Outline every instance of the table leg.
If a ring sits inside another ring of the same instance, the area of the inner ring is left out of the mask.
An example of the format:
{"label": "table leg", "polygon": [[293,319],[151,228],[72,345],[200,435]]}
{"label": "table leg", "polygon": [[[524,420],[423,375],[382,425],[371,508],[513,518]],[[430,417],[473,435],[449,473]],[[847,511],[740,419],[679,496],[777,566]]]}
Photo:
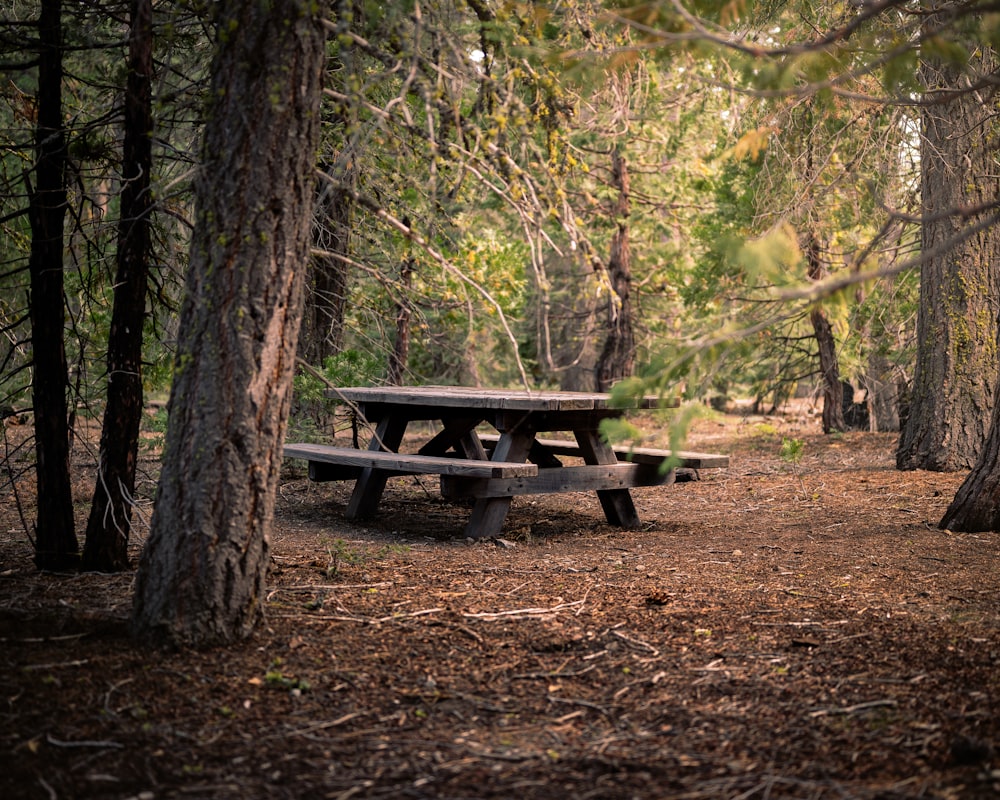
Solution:
{"label": "table leg", "polygon": [[[474,539],[498,537],[513,500],[510,496],[477,499],[466,527],[466,537]],[[534,431],[522,426],[512,430],[502,431],[493,454],[493,461],[502,461],[525,462],[534,439]]]}
{"label": "table leg", "polygon": [[[635,506],[628,489],[597,490],[598,496],[607,520],[611,524],[627,529],[638,528],[641,524]],[[618,460],[613,448],[602,438],[597,430],[576,430],[574,434],[586,464],[616,464]]]}
{"label": "table leg", "polygon": [[[372,468],[365,468],[357,480],[345,513],[346,519],[355,519],[371,517],[375,514],[385,488],[389,475],[386,471]],[[386,449],[397,451],[401,443],[408,423],[407,419],[387,414],[378,421],[376,431],[367,449],[376,450]]]}
{"label": "table leg", "polygon": [[443,455],[453,448],[464,458],[486,460],[488,456],[474,429],[484,419],[481,417],[447,419],[443,424],[443,429],[421,448],[418,452],[425,455]]}

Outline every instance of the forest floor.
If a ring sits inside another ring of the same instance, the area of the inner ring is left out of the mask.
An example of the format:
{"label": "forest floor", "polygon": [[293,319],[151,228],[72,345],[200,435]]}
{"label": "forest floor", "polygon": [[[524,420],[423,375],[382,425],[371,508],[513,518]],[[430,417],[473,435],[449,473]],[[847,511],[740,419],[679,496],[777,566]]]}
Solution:
{"label": "forest floor", "polygon": [[[343,520],[348,485],[310,483],[290,465],[281,486],[264,623],[243,645],[206,652],[155,653],[132,646],[127,631],[132,575],[38,575],[9,484],[0,495],[0,798],[620,798],[995,798],[1000,794],[1000,543],[996,534],[952,534],[935,527],[964,476],[895,471],[892,434],[821,435],[816,414],[802,408],[793,413],[764,416],[714,415],[696,422],[687,448],[731,454],[730,468],[703,472],[699,481],[634,491],[644,528],[623,532],[607,525],[594,496],[569,495],[516,499],[501,541],[466,542],[461,535],[468,509],[439,501],[433,481],[392,480],[380,517],[363,527]],[[94,449],[78,447],[78,524],[86,522]],[[147,453],[146,510],[157,463]],[[25,518],[33,519],[29,486],[18,494]],[[799,459],[782,456],[782,440],[802,445]]]}

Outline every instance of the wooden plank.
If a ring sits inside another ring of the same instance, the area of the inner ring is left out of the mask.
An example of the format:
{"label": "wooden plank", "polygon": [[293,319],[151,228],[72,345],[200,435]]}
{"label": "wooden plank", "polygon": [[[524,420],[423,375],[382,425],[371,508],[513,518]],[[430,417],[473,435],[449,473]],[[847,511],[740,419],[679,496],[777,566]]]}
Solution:
{"label": "wooden plank", "polygon": [[[678,451],[674,453],[668,450],[654,448],[615,446],[614,451],[619,460],[632,463],[659,464],[672,455],[677,456],[682,462],[676,466],[693,469],[728,468],[730,461],[728,455],[687,451]],[[582,456],[579,444],[568,440],[536,439],[537,445],[554,455]],[[485,434],[480,437],[484,444],[491,445],[499,438],[495,435]]]}
{"label": "wooden plank", "polygon": [[[397,406],[419,406],[443,408],[548,411],[604,409],[611,408],[611,394],[599,393],[547,391],[530,391],[522,389],[484,389],[448,386],[422,386],[418,387],[356,387],[334,388],[325,391],[325,395],[332,400],[357,404],[383,404]],[[676,406],[677,400],[650,396],[629,400],[624,407],[628,409],[649,409]]]}
{"label": "wooden plank", "polygon": [[451,498],[503,498],[521,495],[595,491],[626,490],[630,488],[665,485],[674,482],[674,472],[661,473],[657,465],[619,463],[614,465],[582,465],[539,470],[538,475],[515,478],[474,479],[443,475],[441,481],[442,495]]}
{"label": "wooden plank", "polygon": [[473,478],[506,478],[537,475],[538,469],[535,464],[512,462],[496,462],[440,456],[431,456],[359,449],[318,444],[285,444],[284,453],[285,457],[304,459],[308,461],[359,469],[369,468],[398,474],[429,474],[458,475]]}

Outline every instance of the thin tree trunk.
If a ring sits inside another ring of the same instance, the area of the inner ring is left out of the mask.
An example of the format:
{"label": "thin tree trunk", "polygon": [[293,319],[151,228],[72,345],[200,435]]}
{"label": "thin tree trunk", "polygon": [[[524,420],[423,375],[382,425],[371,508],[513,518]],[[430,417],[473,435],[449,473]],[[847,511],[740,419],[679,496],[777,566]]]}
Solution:
{"label": "thin tree trunk", "polygon": [[[822,427],[825,434],[844,431],[846,427],[843,409],[843,385],[840,377],[836,343],[831,325],[821,306],[817,304],[810,309],[810,320],[817,343],[821,375],[823,380],[823,396]],[[827,274],[820,255],[820,246],[814,235],[810,234],[806,249],[808,268],[808,276],[811,281],[819,281]]]}
{"label": "thin tree trunk", "polygon": [[129,565],[127,548],[130,534],[139,432],[143,403],[141,363],[150,238],[150,191],[152,114],[151,107],[152,51],[152,0],[131,0],[130,14],[129,67],[126,91],[122,181],[115,288],[107,358],[108,392],[99,453],[98,474],[85,538],[83,568],[108,572],[126,569]]}
{"label": "thin tree trunk", "polygon": [[[921,184],[923,215],[922,250],[929,254],[922,264],[917,329],[917,354],[908,416],[896,454],[897,468],[951,471],[972,468],[986,440],[998,374],[998,333],[996,304],[1000,295],[1000,229],[994,226],[955,246],[946,245],[967,223],[949,212],[994,201],[1000,194],[1000,180],[995,165],[1000,135],[992,120],[999,110],[995,90],[959,91],[965,68],[925,63],[920,67],[928,103],[922,107]],[[983,45],[970,65],[987,74],[996,68],[996,55]]]}
{"label": "thin tree trunk", "polygon": [[[337,256],[347,256],[350,251],[350,234],[354,203],[350,193],[325,182],[320,188],[318,205],[316,243],[319,252],[310,259],[310,280],[306,298],[306,308],[302,330],[302,356],[308,363],[321,367],[328,358],[339,353],[343,347],[343,329],[348,287],[348,272],[346,262]],[[352,169],[348,168],[348,174],[336,178],[353,183]]]}
{"label": "thin tree trunk", "polygon": [[138,568],[132,630],[139,641],[168,645],[211,646],[246,638],[262,615],[271,528],[294,371],[295,350],[302,314],[304,269],[310,247],[321,86],[325,52],[324,4],[303,0],[273,0],[269,3],[223,0],[217,4],[219,38],[212,72],[211,107],[204,137],[204,162],[196,184],[197,210],[169,411],[170,421],[150,535]]}
{"label": "thin tree trunk", "polygon": [[843,412],[843,385],[840,379],[834,338],[831,325],[821,307],[815,306],[810,310],[810,319],[817,342],[821,373],[823,381],[823,394],[822,427],[825,434],[844,431],[846,427]]}
{"label": "thin tree trunk", "polygon": [[862,384],[868,393],[868,404],[871,416],[871,430],[879,432],[900,432],[900,397],[898,377],[892,365],[884,355],[876,353],[869,356],[867,373],[862,379]]}
{"label": "thin tree trunk", "polygon": [[635,350],[631,296],[631,256],[629,242],[630,186],[627,162],[617,147],[612,154],[612,183],[618,190],[618,197],[614,211],[617,227],[611,241],[608,265],[608,276],[613,292],[608,305],[607,336],[596,366],[596,387],[598,391],[606,391],[618,381],[632,374],[634,368]]}
{"label": "thin tree trunk", "polygon": [[396,311],[396,330],[393,350],[390,357],[387,373],[387,384],[392,385],[402,385],[408,361],[410,336],[410,326],[412,311],[407,301],[407,297],[412,286],[413,262],[412,258],[407,258],[402,264],[400,276],[399,298]]}
{"label": "thin tree trunk", "polygon": [[[340,139],[341,149],[325,160],[324,170],[329,180],[323,180],[318,187],[315,220],[315,241],[317,252],[310,258],[303,320],[300,337],[299,354],[302,360],[321,369],[329,358],[340,353],[344,346],[344,323],[348,292],[349,268],[343,257],[350,256],[358,166],[359,161],[355,140],[358,123],[355,109],[343,110],[335,106],[324,111],[324,138]],[[357,72],[357,58],[352,47],[341,44],[330,53],[326,73],[342,91],[350,91],[346,84]],[[333,18],[341,21],[362,13],[351,0],[333,0],[330,7]]]}
{"label": "thin tree trunk", "polygon": [[42,0],[39,21],[40,54],[38,76],[35,185],[29,201],[29,214],[32,237],[29,261],[33,365],[32,389],[36,447],[37,519],[35,530],[35,564],[41,569],[61,570],[78,565],[79,551],[75,532],[69,464],[69,438],[67,388],[67,365],[64,340],[63,228],[67,204],[65,183],[66,155],[61,93],[63,75],[62,60],[61,0]]}

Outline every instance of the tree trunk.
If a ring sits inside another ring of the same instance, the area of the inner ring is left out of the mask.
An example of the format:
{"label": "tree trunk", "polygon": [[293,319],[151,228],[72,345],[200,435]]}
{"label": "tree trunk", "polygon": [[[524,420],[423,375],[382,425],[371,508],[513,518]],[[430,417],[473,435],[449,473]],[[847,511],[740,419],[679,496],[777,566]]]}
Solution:
{"label": "tree trunk", "polygon": [[844,431],[846,427],[843,411],[843,385],[840,380],[835,341],[831,326],[825,314],[819,306],[814,306],[810,312],[810,319],[818,346],[820,369],[823,380],[823,394],[822,427],[824,434]]}
{"label": "tree trunk", "polygon": [[65,172],[67,159],[61,97],[62,79],[61,0],[42,0],[39,21],[39,58],[37,107],[35,185],[29,201],[29,215],[32,238],[29,260],[33,366],[32,386],[36,452],[37,518],[35,529],[35,564],[41,569],[61,570],[78,565],[79,553],[75,532],[69,462],[69,437],[67,391],[67,365],[64,340],[63,228],[66,210]]}
{"label": "tree trunk", "polygon": [[619,150],[615,149],[612,154],[612,183],[618,190],[618,197],[614,211],[617,227],[611,241],[608,266],[608,276],[613,292],[608,305],[607,336],[596,366],[596,387],[598,391],[607,391],[618,381],[631,375],[634,369],[635,347],[631,298],[631,258],[629,242],[630,185],[627,163]]}
{"label": "tree trunk", "polygon": [[[318,251],[310,260],[299,352],[301,359],[321,369],[327,359],[340,353],[344,346],[344,322],[348,288],[348,264],[342,257],[350,256],[359,156],[356,150],[356,139],[359,123],[354,110],[341,110],[335,105],[324,112],[324,139],[340,140],[340,149],[325,160],[324,171],[329,180],[322,181],[318,187],[316,210],[315,244]],[[326,72],[338,90],[349,92],[348,80],[357,75],[358,63],[353,48],[341,43],[331,50]],[[356,19],[361,12],[351,0],[332,0],[331,12],[335,20]]]}
{"label": "tree trunk", "polygon": [[146,293],[149,273],[150,219],[151,202],[150,191],[152,114],[151,109],[152,51],[152,0],[131,0],[130,13],[129,67],[125,99],[123,160],[116,274],[107,361],[108,375],[107,404],[103,421],[97,479],[86,534],[82,564],[85,569],[108,572],[126,569],[129,565],[127,548],[130,534],[139,432],[143,403],[142,370],[141,365]]}
{"label": "tree trunk", "polygon": [[138,568],[132,627],[139,642],[205,647],[246,638],[262,615],[269,542],[302,311],[304,271],[310,244],[320,97],[325,50],[323,3],[289,0],[258,3],[224,0],[217,4],[219,38],[212,73],[212,105],[204,135],[204,161],[196,183],[197,211],[169,410],[170,421],[150,535]]}
{"label": "tree trunk", "polygon": [[[823,398],[822,425],[824,434],[846,430],[843,409],[843,385],[840,377],[836,343],[831,325],[821,306],[817,304],[810,309],[810,319],[818,347],[818,354],[823,385]],[[806,248],[808,268],[808,276],[811,281],[819,281],[827,274],[820,255],[820,247],[815,235],[810,233]]]}
{"label": "tree trunk", "polygon": [[[1000,198],[1000,180],[994,163],[1000,140],[1000,133],[992,121],[999,108],[994,90],[960,91],[964,70],[956,66],[925,63],[920,66],[928,103],[922,108],[921,189],[923,210],[922,249],[927,255],[922,265],[917,330],[917,353],[909,413],[896,454],[897,468],[949,471],[971,468],[984,444],[991,415],[998,372],[997,303],[1000,296],[1000,230],[994,226],[950,247],[946,244],[967,223],[951,212]],[[983,45],[969,63],[986,74],[996,67],[995,54]]]}
{"label": "tree trunk", "polygon": [[[343,327],[347,297],[348,275],[347,264],[337,255],[346,256],[350,253],[350,234],[354,204],[350,194],[325,181],[320,187],[315,240],[319,253],[310,259],[310,277],[301,336],[303,358],[312,365],[322,367],[326,359],[339,353],[343,347]],[[353,169],[348,166],[348,173],[336,179],[353,183]]]}
{"label": "tree trunk", "polygon": [[878,432],[891,432],[898,433],[900,429],[900,381],[896,370],[886,357],[879,353],[873,353],[868,360],[868,370],[860,382],[867,392],[869,409],[871,416],[871,430]]}
{"label": "tree trunk", "polygon": [[976,464],[959,489],[938,526],[943,529],[966,532],[1000,531],[1000,403],[994,407],[988,438]]}
{"label": "tree trunk", "polygon": [[400,272],[399,298],[396,309],[396,327],[393,351],[390,355],[387,373],[387,384],[392,385],[402,385],[408,361],[410,336],[410,326],[412,311],[407,299],[412,285],[413,265],[413,258],[406,258],[403,263]]}

